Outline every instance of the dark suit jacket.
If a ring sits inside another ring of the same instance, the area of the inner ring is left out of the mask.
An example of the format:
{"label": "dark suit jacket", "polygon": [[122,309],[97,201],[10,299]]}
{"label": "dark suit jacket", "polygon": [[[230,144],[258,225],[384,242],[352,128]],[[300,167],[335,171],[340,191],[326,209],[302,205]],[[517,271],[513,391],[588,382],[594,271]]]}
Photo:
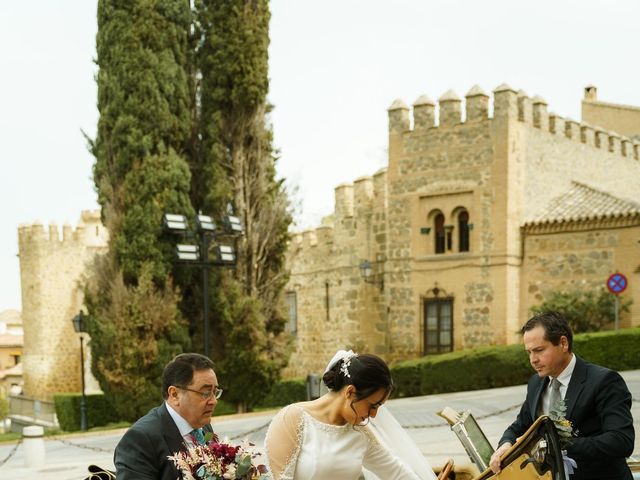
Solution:
{"label": "dark suit jacket", "polygon": [[[116,447],[114,455],[114,462],[116,469],[116,476],[118,480],[175,480],[181,476],[174,466],[173,462],[166,457],[186,448],[182,437],[164,402],[161,406],[154,408],[129,428]],[[204,430],[211,431],[211,426],[207,425]]]}
{"label": "dark suit jacket", "polygon": [[[632,479],[631,473],[625,459],[633,453],[635,435],[631,411],[632,397],[622,377],[616,372],[597,365],[587,363],[576,356],[576,364],[565,397],[567,408],[566,418],[572,422],[574,431],[578,435],[567,449],[567,455],[575,460],[578,466],[570,480],[621,479]],[[535,421],[541,396],[549,381],[549,377],[541,378],[536,374],[529,379],[526,399],[515,421],[505,432],[499,443],[511,442],[513,444]]]}

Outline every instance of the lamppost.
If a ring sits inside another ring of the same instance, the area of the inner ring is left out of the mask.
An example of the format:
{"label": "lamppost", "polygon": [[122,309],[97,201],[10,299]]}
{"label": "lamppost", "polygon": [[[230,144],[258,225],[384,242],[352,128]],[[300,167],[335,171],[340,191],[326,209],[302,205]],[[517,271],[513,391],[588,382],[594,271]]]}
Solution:
{"label": "lamppost", "polygon": [[85,318],[86,318],[82,310],[80,310],[78,314],[74,316],[72,320],[75,331],[80,334],[80,353],[81,375],[82,392],[80,406],[80,427],[82,431],[87,431],[87,408],[85,390],[85,374],[84,363],[83,340],[83,333],[86,332]]}
{"label": "lamppost", "polygon": [[[374,268],[372,264],[369,260],[363,260],[359,265],[361,277],[365,282],[374,284],[378,285],[381,292],[384,291],[384,274],[380,271],[374,272]],[[378,265],[376,269],[377,270],[380,268],[381,260],[376,260]]]}
{"label": "lamppost", "polygon": [[170,232],[189,238],[197,237],[198,244],[176,244],[177,264],[198,268],[202,269],[203,291],[203,319],[204,355],[209,357],[209,269],[213,266],[222,266],[233,267],[236,263],[236,257],[233,246],[214,244],[214,259],[210,259],[210,250],[213,240],[219,235],[238,236],[243,234],[243,228],[239,218],[231,215],[223,217],[224,232],[219,232],[218,227],[210,216],[200,214],[196,215],[195,222],[196,228],[195,232],[190,230],[185,216],[178,214],[165,214],[163,220],[164,226]]}

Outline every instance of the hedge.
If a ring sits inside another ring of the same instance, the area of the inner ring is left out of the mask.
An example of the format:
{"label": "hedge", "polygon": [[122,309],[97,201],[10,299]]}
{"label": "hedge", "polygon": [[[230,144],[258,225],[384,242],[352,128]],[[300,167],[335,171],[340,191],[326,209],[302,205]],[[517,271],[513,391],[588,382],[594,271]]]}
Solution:
{"label": "hedge", "polygon": [[[62,430],[67,431],[76,431],[80,430],[80,412],[81,394],[59,394],[54,396],[54,405],[59,424]],[[103,394],[86,394],[87,418],[87,427],[91,428],[105,425],[109,423],[116,422],[120,420],[109,402]]]}
{"label": "hedge", "polygon": [[[524,384],[533,373],[522,344],[513,345],[485,347],[459,351],[402,362],[391,367],[395,387],[393,397],[407,397],[461,391],[484,389]],[[640,327],[625,330],[578,334],[574,338],[573,351],[587,361],[620,371],[640,368]],[[258,407],[267,408],[278,407],[306,400],[306,381],[303,377],[277,381]],[[80,430],[80,394],[75,394],[54,395],[55,409],[61,428],[66,431]],[[88,428],[119,421],[104,395],[87,395]],[[216,415],[223,415],[235,412],[235,408],[221,400],[216,408]]]}
{"label": "hedge", "polygon": [[271,390],[260,403],[259,407],[275,407],[282,406],[306,400],[306,379],[295,378],[297,379],[292,379],[282,380],[274,384]]}
{"label": "hedge", "polygon": [[[451,392],[483,389],[524,384],[533,373],[526,354],[521,344],[514,345],[487,347],[453,352],[399,363],[391,367],[395,385],[394,397],[406,397]],[[578,334],[574,338],[573,351],[588,362],[595,363],[616,370],[640,369],[640,328],[633,328],[624,330],[595,333]]]}

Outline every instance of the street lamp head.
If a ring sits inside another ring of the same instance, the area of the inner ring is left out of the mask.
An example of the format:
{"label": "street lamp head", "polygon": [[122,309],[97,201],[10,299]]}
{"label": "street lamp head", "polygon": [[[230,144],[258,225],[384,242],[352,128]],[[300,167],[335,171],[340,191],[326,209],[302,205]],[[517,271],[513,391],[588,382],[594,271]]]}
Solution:
{"label": "street lamp head", "polygon": [[233,235],[241,235],[244,233],[244,229],[239,217],[234,216],[230,215],[226,215],[224,218],[224,222],[225,228],[227,233]]}
{"label": "street lamp head", "polygon": [[183,261],[198,261],[200,257],[199,252],[199,248],[197,245],[183,244],[178,244],[176,247],[176,252],[178,260]]}
{"label": "street lamp head", "polygon": [[169,231],[173,233],[177,233],[182,234],[187,231],[187,223],[185,215],[175,214],[164,214],[163,219],[163,223],[165,228]]}
{"label": "street lamp head", "polygon": [[196,223],[198,231],[204,233],[214,233],[216,229],[216,226],[211,216],[199,214],[196,217]]}
{"label": "street lamp head", "polygon": [[371,263],[367,260],[363,260],[359,265],[361,277],[365,279],[365,280],[371,277],[373,271]]}
{"label": "street lamp head", "polygon": [[234,250],[231,246],[224,245],[220,245],[216,247],[216,251],[218,259],[221,263],[231,265],[235,264],[236,258]]}
{"label": "street lamp head", "polygon": [[82,310],[80,310],[78,314],[73,317],[72,322],[76,333],[81,333],[86,332],[86,328],[85,321],[86,317]]}

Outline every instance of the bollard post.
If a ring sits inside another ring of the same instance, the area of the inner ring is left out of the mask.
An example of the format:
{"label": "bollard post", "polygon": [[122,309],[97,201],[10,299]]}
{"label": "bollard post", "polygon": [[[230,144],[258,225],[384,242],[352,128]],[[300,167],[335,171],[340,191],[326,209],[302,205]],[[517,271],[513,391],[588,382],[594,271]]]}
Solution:
{"label": "bollard post", "polygon": [[314,374],[308,374],[306,381],[306,395],[307,401],[316,399],[320,397],[320,379],[318,375]]}
{"label": "bollard post", "polygon": [[35,467],[42,466],[45,461],[44,427],[40,426],[25,426],[22,431],[23,439],[25,466],[28,467]]}

